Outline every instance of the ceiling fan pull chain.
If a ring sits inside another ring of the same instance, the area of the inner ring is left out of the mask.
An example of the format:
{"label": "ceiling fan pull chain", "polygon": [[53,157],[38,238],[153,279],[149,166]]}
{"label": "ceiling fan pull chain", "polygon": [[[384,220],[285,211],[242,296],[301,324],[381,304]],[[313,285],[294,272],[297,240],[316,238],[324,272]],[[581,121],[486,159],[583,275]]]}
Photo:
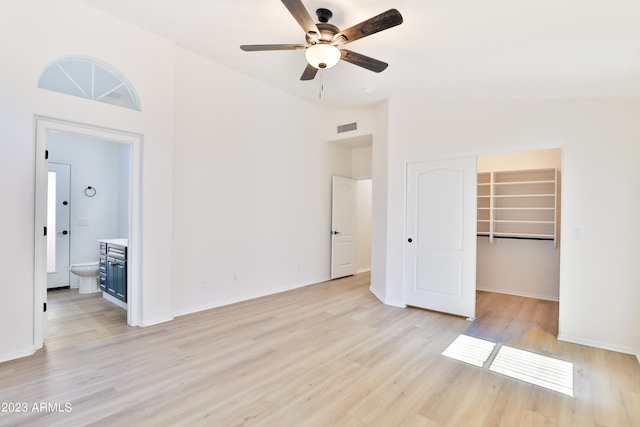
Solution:
{"label": "ceiling fan pull chain", "polygon": [[321,69],[319,70],[320,74],[319,83],[320,84],[319,91],[319,99],[322,99],[322,93],[324,88],[323,79],[323,70]]}

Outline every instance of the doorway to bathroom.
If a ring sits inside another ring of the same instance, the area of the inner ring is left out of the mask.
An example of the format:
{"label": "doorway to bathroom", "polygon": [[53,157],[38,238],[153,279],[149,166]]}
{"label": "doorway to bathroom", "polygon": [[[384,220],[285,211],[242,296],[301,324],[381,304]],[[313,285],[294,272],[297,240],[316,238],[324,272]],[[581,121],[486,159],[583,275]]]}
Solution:
{"label": "doorway to bathroom", "polygon": [[[68,236],[68,264],[92,262],[97,262],[100,257],[99,239],[127,239],[129,267],[127,273],[128,300],[126,308],[126,323],[131,326],[139,325],[141,298],[139,275],[140,255],[140,174],[142,137],[138,135],[61,121],[41,118],[36,120],[36,179],[35,264],[34,333],[36,348],[42,347],[46,335],[47,321],[46,308],[49,270],[51,262],[47,254],[50,249],[51,236]],[[48,223],[49,185],[49,167],[56,164],[69,164],[69,197],[56,197],[56,203],[68,207],[69,218],[68,228],[55,226],[55,233],[48,234],[49,226],[42,226]],[[70,274],[66,281],[71,290],[79,286],[80,278]],[[58,271],[68,270],[70,265],[54,267]]]}
{"label": "doorway to bathroom", "polygon": [[[87,269],[95,267],[95,276],[98,276],[99,247],[98,239],[129,239],[130,182],[131,146],[110,140],[63,132],[54,132],[48,137],[49,163],[47,238],[47,289],[62,288],[80,289],[80,293],[99,292],[95,278],[91,279],[93,286],[89,289],[80,288],[81,277],[69,270],[71,265]],[[51,179],[55,179],[55,192]]]}

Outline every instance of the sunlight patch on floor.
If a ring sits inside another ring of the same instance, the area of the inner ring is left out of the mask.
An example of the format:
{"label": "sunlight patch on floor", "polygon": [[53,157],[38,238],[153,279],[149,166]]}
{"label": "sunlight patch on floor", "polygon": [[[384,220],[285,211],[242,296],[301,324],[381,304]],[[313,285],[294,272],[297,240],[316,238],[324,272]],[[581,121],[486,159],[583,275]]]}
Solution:
{"label": "sunlight patch on floor", "polygon": [[496,345],[495,343],[488,341],[464,335],[459,335],[441,354],[447,357],[480,367],[483,367]]}
{"label": "sunlight patch on floor", "polygon": [[503,345],[499,350],[490,367],[489,370],[539,386],[565,394],[573,397],[573,363],[549,357]]}

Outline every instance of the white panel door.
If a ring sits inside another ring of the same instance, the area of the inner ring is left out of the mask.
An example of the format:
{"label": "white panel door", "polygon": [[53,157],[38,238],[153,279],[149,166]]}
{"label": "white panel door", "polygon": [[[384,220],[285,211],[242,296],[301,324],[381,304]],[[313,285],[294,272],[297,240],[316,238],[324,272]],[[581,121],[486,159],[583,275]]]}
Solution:
{"label": "white panel door", "polygon": [[476,246],[477,164],[476,158],[461,158],[407,164],[407,207],[405,253],[405,303],[408,305],[474,318],[476,301]]}
{"label": "white panel door", "polygon": [[352,179],[334,176],[332,187],[332,233],[331,279],[352,275],[356,273],[356,248],[355,241],[356,219],[356,181]]}
{"label": "white panel door", "polygon": [[51,187],[48,197],[47,209],[48,213],[47,236],[48,241],[47,248],[47,288],[65,287],[70,285],[70,274],[69,270],[70,262],[70,172],[71,165],[67,164],[49,162],[49,183]]}

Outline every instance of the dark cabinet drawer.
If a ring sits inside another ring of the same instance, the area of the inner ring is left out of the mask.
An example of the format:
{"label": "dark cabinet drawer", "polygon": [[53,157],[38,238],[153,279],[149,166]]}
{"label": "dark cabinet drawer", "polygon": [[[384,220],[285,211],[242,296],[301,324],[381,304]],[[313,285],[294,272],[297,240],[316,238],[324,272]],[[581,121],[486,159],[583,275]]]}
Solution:
{"label": "dark cabinet drawer", "polygon": [[106,269],[104,273],[101,271],[99,275],[99,287],[103,292],[107,292],[107,282]]}
{"label": "dark cabinet drawer", "polygon": [[107,247],[107,251],[106,253],[107,257],[118,258],[116,259],[126,260],[126,247],[117,245],[108,244]]}

